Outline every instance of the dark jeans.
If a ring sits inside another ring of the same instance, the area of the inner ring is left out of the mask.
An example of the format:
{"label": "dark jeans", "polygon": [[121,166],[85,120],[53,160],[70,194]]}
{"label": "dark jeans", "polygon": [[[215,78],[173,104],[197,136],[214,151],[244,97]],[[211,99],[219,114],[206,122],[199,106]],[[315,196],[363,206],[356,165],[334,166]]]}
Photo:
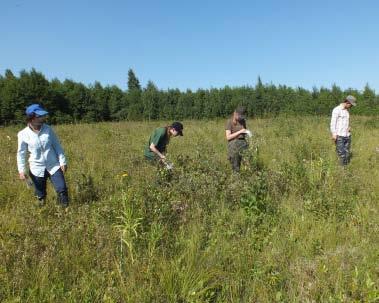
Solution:
{"label": "dark jeans", "polygon": [[58,195],[58,201],[63,205],[67,206],[69,202],[68,196],[68,192],[65,180],[64,175],[61,169],[60,169],[51,176],[46,169],[43,177],[34,176],[31,172],[30,176],[34,184],[35,189],[35,193],[37,197],[40,201],[46,199],[46,191],[47,179],[50,178],[54,188]]}
{"label": "dark jeans", "polygon": [[347,165],[350,161],[351,155],[350,151],[351,141],[351,137],[346,137],[338,136],[336,142],[336,151],[341,165]]}

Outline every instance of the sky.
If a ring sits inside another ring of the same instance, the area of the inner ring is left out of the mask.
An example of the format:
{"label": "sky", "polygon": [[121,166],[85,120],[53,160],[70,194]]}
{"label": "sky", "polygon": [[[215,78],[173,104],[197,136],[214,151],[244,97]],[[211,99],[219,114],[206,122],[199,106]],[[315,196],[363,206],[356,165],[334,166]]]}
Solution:
{"label": "sky", "polygon": [[17,74],[22,70],[34,68],[48,78],[69,79],[89,85],[97,81],[104,85],[116,85],[123,89],[127,89],[127,72],[132,68],[143,87],[151,79],[160,89],[177,88],[181,90],[230,86],[255,85],[259,75],[263,82],[310,89],[338,85],[343,89],[352,88],[362,90],[367,83],[378,93],[379,89],[379,1],[369,0],[354,1],[326,0],[281,0],[219,1],[195,0],[188,1],[172,0],[155,1],[137,0],[132,1],[64,0],[0,0],[0,75],[8,68]]}

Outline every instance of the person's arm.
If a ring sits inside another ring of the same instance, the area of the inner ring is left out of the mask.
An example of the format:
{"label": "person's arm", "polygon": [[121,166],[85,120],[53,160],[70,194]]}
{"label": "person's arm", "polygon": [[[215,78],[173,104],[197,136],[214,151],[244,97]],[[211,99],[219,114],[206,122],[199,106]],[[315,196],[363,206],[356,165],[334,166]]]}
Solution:
{"label": "person's arm", "polygon": [[54,131],[50,128],[50,137],[52,141],[51,143],[58,157],[59,163],[62,170],[64,173],[67,169],[67,163],[66,158],[64,154],[63,148],[62,148],[60,143]]}
{"label": "person's arm", "polygon": [[155,144],[153,143],[151,143],[149,147],[152,152],[153,152],[163,161],[165,160],[165,156],[157,149]]}
{"label": "person's arm", "polygon": [[26,154],[28,146],[26,142],[24,141],[21,133],[19,133],[18,136],[18,142],[17,159],[17,163],[19,175],[19,177],[21,180],[25,180],[26,179],[25,170],[26,172],[25,162]]}
{"label": "person's arm", "polygon": [[150,139],[150,143],[149,147],[152,152],[154,153],[163,161],[165,160],[165,156],[158,150],[157,146],[158,146],[160,141],[163,140],[163,139],[166,134],[166,129],[159,128],[154,131]]}
{"label": "person's arm", "polygon": [[226,132],[226,137],[227,141],[228,141],[232,140],[236,138],[240,135],[246,133],[246,129],[244,128],[234,133],[231,133],[231,130],[227,129]]}
{"label": "person's arm", "polygon": [[336,109],[335,108],[332,112],[332,116],[330,124],[330,130],[332,137],[332,138],[335,142],[337,139],[337,129],[336,129],[338,114],[338,110]]}
{"label": "person's arm", "polygon": [[233,120],[229,119],[226,124],[225,128],[225,132],[227,141],[230,141],[236,138],[240,135],[246,133],[246,125],[244,122],[242,129],[234,133],[232,133],[232,121]]}

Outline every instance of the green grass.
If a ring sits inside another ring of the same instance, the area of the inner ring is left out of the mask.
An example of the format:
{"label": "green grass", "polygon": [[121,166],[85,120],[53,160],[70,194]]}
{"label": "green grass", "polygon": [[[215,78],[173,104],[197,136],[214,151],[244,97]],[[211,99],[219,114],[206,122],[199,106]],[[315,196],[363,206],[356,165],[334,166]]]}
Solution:
{"label": "green grass", "polygon": [[233,175],[226,159],[226,143],[224,137],[224,121],[185,121],[185,137],[173,139],[168,147],[168,158],[176,164],[173,173],[159,172],[144,161],[142,150],[151,131],[165,122],[140,122],[64,125],[55,127],[70,163],[66,176],[70,190],[71,204],[67,211],[57,206],[53,189],[49,184],[47,205],[41,208],[36,205],[32,192],[18,179],[15,158],[18,127],[0,129],[1,144],[0,149],[0,302],[379,302],[379,151],[379,130],[376,118],[354,117],[352,119],[354,156],[350,166],[345,170],[338,166],[328,130],[329,118],[285,118],[251,120],[248,124],[255,134],[244,162],[240,176]]}

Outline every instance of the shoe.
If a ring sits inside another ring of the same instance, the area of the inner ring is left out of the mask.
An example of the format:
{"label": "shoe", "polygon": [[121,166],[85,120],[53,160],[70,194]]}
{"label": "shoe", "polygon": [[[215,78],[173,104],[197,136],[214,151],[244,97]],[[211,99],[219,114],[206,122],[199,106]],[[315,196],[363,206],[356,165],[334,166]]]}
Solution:
{"label": "shoe", "polygon": [[38,198],[38,206],[41,207],[45,205],[45,198]]}
{"label": "shoe", "polygon": [[58,196],[58,204],[65,208],[68,207],[69,203],[69,199],[67,193],[63,192],[65,193],[60,193]]}
{"label": "shoe", "polygon": [[67,203],[59,203],[59,205],[63,208],[68,208],[69,204]]}

